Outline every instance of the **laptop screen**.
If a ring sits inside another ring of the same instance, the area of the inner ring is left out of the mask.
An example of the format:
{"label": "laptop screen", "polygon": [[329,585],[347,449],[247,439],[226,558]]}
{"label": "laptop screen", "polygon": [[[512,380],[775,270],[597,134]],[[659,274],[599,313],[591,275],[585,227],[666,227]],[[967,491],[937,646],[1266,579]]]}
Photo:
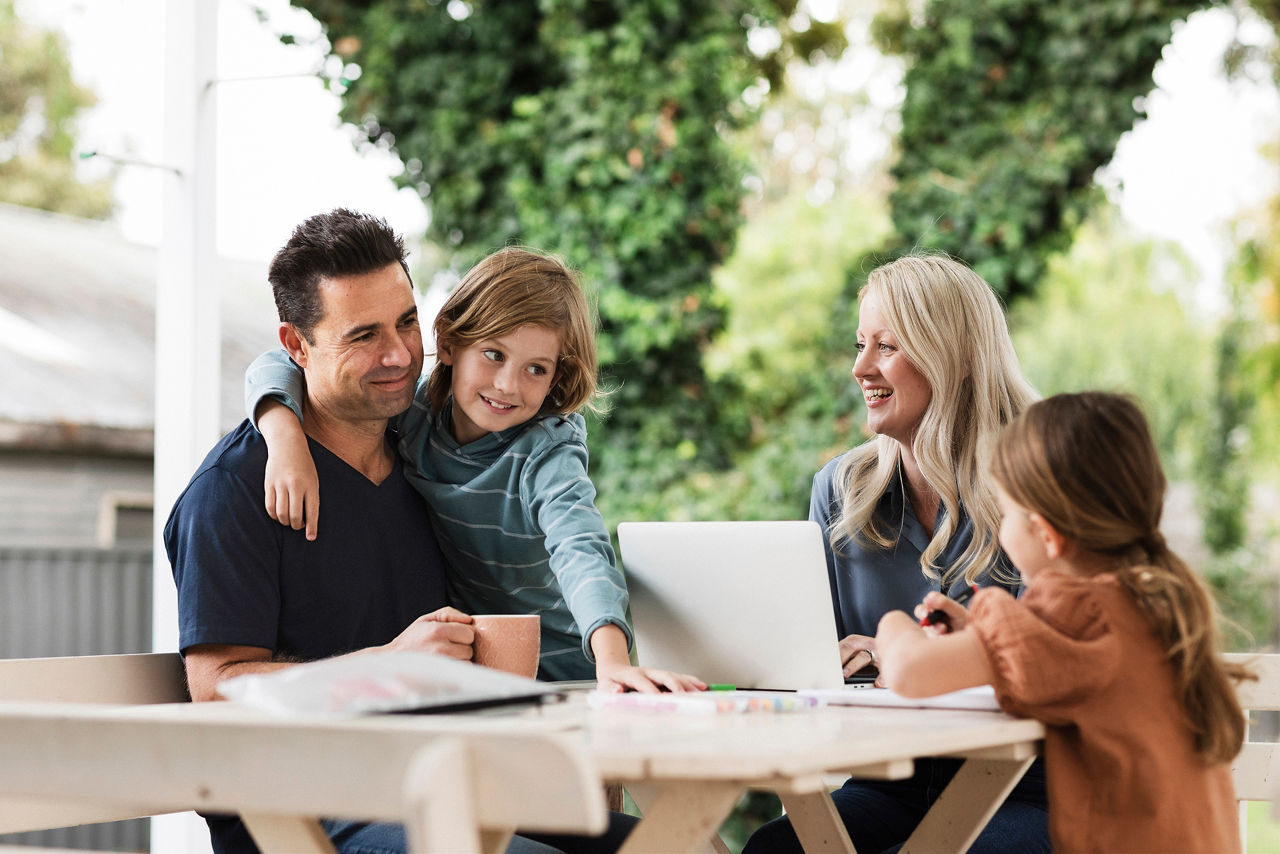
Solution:
{"label": "laptop screen", "polygon": [[769,521],[765,522],[637,522],[620,524],[618,530],[622,561],[629,588],[638,659],[642,665],[690,673],[710,683],[728,683],[740,688],[771,689],[836,688],[844,684],[821,529],[811,521]]}

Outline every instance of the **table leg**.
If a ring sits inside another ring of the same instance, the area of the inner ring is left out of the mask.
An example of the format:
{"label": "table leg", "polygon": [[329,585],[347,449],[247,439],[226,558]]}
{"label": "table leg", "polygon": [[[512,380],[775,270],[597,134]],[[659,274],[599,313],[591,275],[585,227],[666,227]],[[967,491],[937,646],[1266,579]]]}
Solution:
{"label": "table leg", "polygon": [[715,852],[724,849],[716,847],[711,840],[736,803],[743,789],[742,784],[704,781],[680,782],[669,781],[660,784],[627,786],[643,816],[622,847],[621,854],[641,854],[645,852]]}
{"label": "table leg", "polygon": [[648,807],[656,798],[658,794],[658,788],[655,784],[640,782],[629,782],[621,786],[631,798],[642,816]]}
{"label": "table leg", "polygon": [[790,793],[780,794],[783,805],[804,851],[808,854],[857,854],[846,828],[835,807],[829,792],[824,790],[806,793]]}
{"label": "table leg", "polygon": [[[625,789],[642,816],[657,796],[659,787],[651,783],[630,783],[624,786],[619,783],[619,789]],[[731,854],[730,850],[716,831],[709,836],[709,847],[702,849],[708,854]]]}
{"label": "table leg", "polygon": [[335,849],[316,818],[306,817],[249,813],[240,816],[259,849],[267,854],[274,852],[287,852],[295,854],[336,854]]}
{"label": "table leg", "polygon": [[967,759],[949,783],[901,850],[901,854],[951,852],[964,852],[971,845],[1035,758],[1035,755],[1015,760],[989,759]]}
{"label": "table leg", "polygon": [[481,851],[485,854],[503,854],[515,834],[513,830],[480,829],[480,841]]}
{"label": "table leg", "polygon": [[606,806],[609,810],[617,812],[623,811],[624,803],[623,786],[619,783],[604,783],[604,793]]}

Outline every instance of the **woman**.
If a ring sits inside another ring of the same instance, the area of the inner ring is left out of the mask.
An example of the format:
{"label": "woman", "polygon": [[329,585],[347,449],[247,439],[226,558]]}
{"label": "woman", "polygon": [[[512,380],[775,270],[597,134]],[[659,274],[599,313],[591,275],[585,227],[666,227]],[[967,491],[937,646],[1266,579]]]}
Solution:
{"label": "woman", "polygon": [[[809,515],[826,531],[827,561],[846,676],[876,664],[874,636],[879,619],[890,610],[912,610],[931,592],[955,595],[973,585],[997,584],[1016,591],[1016,576],[997,544],[999,515],[989,481],[981,475],[981,453],[1003,426],[1037,398],[1022,376],[999,302],[987,283],[962,264],[943,256],[910,256],[873,270],[861,293],[853,377],[863,392],[873,438],[827,464],[815,477]],[[863,854],[897,851],[959,766],[958,760],[921,760],[912,778],[897,782],[850,780],[832,795],[856,849]],[[1042,767],[1037,761],[971,847],[970,852],[1049,852]],[[763,825],[749,840],[743,854],[802,850],[786,816]]]}

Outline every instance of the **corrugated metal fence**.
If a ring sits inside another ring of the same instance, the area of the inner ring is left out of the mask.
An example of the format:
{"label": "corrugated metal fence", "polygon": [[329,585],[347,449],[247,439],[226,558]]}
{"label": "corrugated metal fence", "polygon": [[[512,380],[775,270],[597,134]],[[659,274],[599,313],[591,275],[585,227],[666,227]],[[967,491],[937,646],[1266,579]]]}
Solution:
{"label": "corrugated metal fence", "polygon": [[[13,658],[145,652],[151,650],[152,552],[150,548],[120,547],[109,549],[74,548],[58,549],[0,546],[0,658]],[[0,836],[0,846],[5,844],[121,851],[147,851],[149,846],[149,824],[144,819],[81,827]]]}

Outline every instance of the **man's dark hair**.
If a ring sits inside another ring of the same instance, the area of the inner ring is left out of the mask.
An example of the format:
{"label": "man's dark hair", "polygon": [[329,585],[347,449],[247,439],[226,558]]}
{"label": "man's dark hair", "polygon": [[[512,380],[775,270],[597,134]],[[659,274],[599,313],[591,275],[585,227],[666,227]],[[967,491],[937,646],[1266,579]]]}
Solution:
{"label": "man's dark hair", "polygon": [[268,277],[281,321],[290,323],[311,343],[313,331],[324,315],[317,288],[322,279],[367,274],[397,261],[409,276],[403,239],[393,231],[383,219],[337,207],[331,212],[312,216],[296,227],[289,241],[276,253],[269,267]]}

